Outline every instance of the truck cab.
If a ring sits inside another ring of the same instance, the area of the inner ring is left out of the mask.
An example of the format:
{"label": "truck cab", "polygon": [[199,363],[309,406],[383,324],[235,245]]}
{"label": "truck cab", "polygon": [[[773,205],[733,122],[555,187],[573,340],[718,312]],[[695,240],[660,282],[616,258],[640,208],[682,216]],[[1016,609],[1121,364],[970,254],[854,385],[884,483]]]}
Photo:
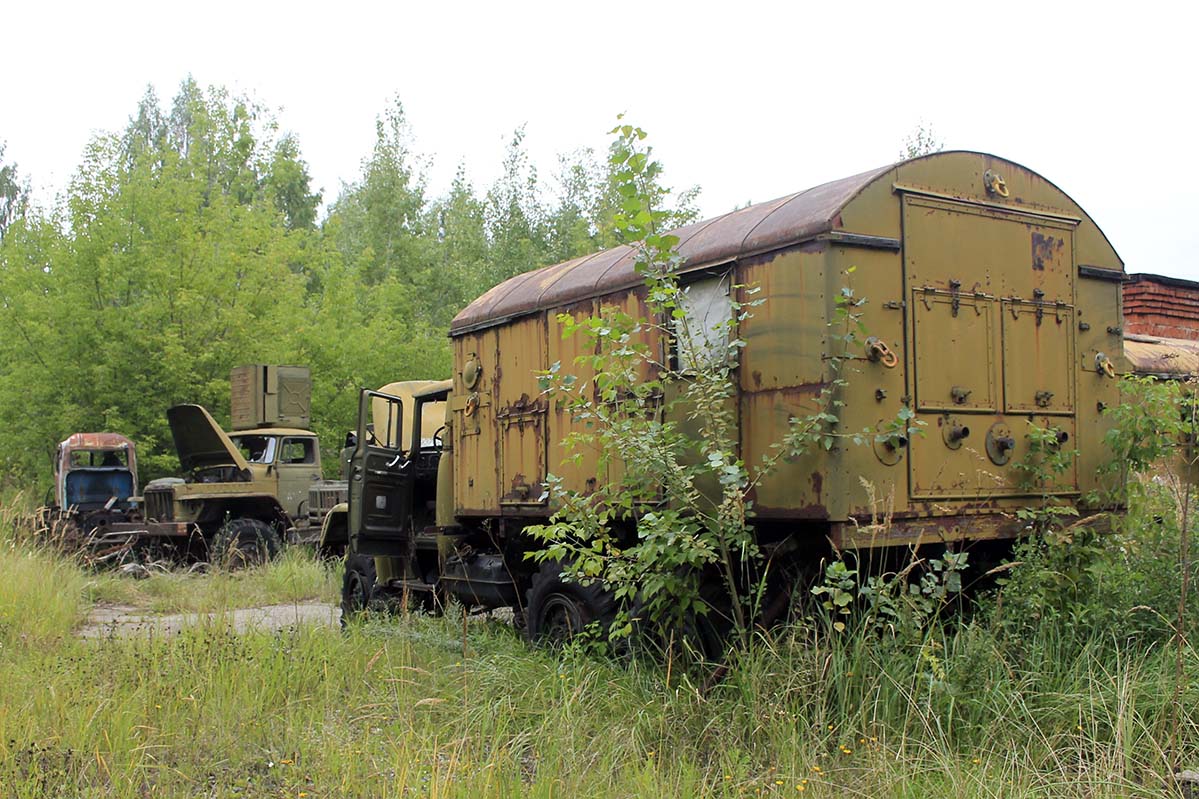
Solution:
{"label": "truck cab", "polygon": [[41,511],[41,524],[48,530],[73,542],[79,537],[89,537],[98,540],[114,526],[139,517],[137,463],[134,443],[124,436],[112,433],[74,433],[58,445],[54,457],[54,486],[48,493],[45,506]]}
{"label": "truck cab", "polygon": [[110,433],[75,433],[57,446],[54,463],[55,469],[54,506],[64,509],[73,508],[81,512],[91,512],[103,508],[129,510],[131,497],[137,495],[137,478],[135,448],[133,442],[121,435]]}
{"label": "truck cab", "polygon": [[343,593],[343,610],[349,614],[387,593],[397,598],[411,593],[424,607],[432,607],[439,576],[436,512],[438,473],[442,461],[447,400],[453,382],[445,381],[405,381],[386,385],[379,390],[362,390],[360,398],[356,448],[350,458],[349,479],[349,502],[344,511],[349,542]]}
{"label": "truck cab", "polygon": [[229,437],[241,453],[257,480],[270,483],[284,510],[292,520],[305,518],[308,510],[309,490],[314,483],[323,479],[319,441],[315,433],[306,430],[289,428],[263,428],[252,430],[230,432]]}

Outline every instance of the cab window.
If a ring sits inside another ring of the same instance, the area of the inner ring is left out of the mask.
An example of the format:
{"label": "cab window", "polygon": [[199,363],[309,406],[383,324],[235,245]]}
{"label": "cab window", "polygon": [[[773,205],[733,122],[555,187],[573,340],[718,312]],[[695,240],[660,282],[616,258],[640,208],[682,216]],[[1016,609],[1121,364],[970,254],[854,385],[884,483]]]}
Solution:
{"label": "cab window", "polygon": [[123,467],[127,465],[127,453],[121,450],[75,450],[70,453],[70,468]]}
{"label": "cab window", "polygon": [[269,464],[274,462],[277,441],[274,437],[259,435],[236,436],[233,440],[248,463]]}
{"label": "cab window", "polygon": [[316,462],[314,440],[310,438],[288,438],[283,440],[280,457],[280,463],[285,464],[311,464]]}

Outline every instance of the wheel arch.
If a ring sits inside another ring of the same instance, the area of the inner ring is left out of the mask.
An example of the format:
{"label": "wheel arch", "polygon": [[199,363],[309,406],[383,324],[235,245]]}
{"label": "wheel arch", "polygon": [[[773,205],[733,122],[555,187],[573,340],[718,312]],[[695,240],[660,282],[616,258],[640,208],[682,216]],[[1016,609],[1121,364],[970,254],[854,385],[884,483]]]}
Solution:
{"label": "wheel arch", "polygon": [[261,496],[239,497],[206,500],[199,520],[202,527],[209,533],[215,532],[227,520],[237,518],[246,518],[255,519],[263,522],[280,532],[290,526],[291,520],[276,498],[268,495]]}
{"label": "wheel arch", "polygon": [[332,507],[322,521],[320,534],[317,547],[318,553],[333,555],[345,551],[349,543],[348,530],[348,502],[342,502]]}

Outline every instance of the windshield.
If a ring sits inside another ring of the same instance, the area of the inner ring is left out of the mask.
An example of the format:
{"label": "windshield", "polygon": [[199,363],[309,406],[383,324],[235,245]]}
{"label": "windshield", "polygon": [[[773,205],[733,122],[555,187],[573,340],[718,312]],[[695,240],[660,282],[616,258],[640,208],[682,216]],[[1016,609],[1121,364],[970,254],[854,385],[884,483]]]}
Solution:
{"label": "windshield", "polygon": [[127,467],[127,454],[125,450],[71,450],[69,468]]}
{"label": "windshield", "polygon": [[269,464],[274,462],[277,440],[274,436],[258,435],[243,435],[230,437],[248,463]]}

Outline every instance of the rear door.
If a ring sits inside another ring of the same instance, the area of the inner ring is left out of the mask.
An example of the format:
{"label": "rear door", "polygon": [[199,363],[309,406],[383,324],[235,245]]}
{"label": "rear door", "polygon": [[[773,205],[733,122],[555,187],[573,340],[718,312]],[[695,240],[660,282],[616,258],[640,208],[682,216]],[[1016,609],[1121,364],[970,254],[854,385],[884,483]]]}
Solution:
{"label": "rear door", "polygon": [[349,528],[352,550],[360,554],[378,556],[402,556],[408,553],[414,466],[402,450],[403,403],[400,398],[364,389],[360,396],[358,428],[358,443],[351,460],[349,490]]}
{"label": "rear door", "polygon": [[[913,437],[909,450],[912,499],[982,499],[1042,492],[1045,488],[1030,489],[1017,465],[1030,457],[1030,425],[1052,428],[1073,442],[1075,404],[1075,321],[1073,231],[1078,219],[913,194],[904,196],[904,251],[913,344],[914,398],[918,418],[925,423],[924,434]],[[1077,478],[1073,468],[1048,489],[1054,494],[1077,491]]]}

